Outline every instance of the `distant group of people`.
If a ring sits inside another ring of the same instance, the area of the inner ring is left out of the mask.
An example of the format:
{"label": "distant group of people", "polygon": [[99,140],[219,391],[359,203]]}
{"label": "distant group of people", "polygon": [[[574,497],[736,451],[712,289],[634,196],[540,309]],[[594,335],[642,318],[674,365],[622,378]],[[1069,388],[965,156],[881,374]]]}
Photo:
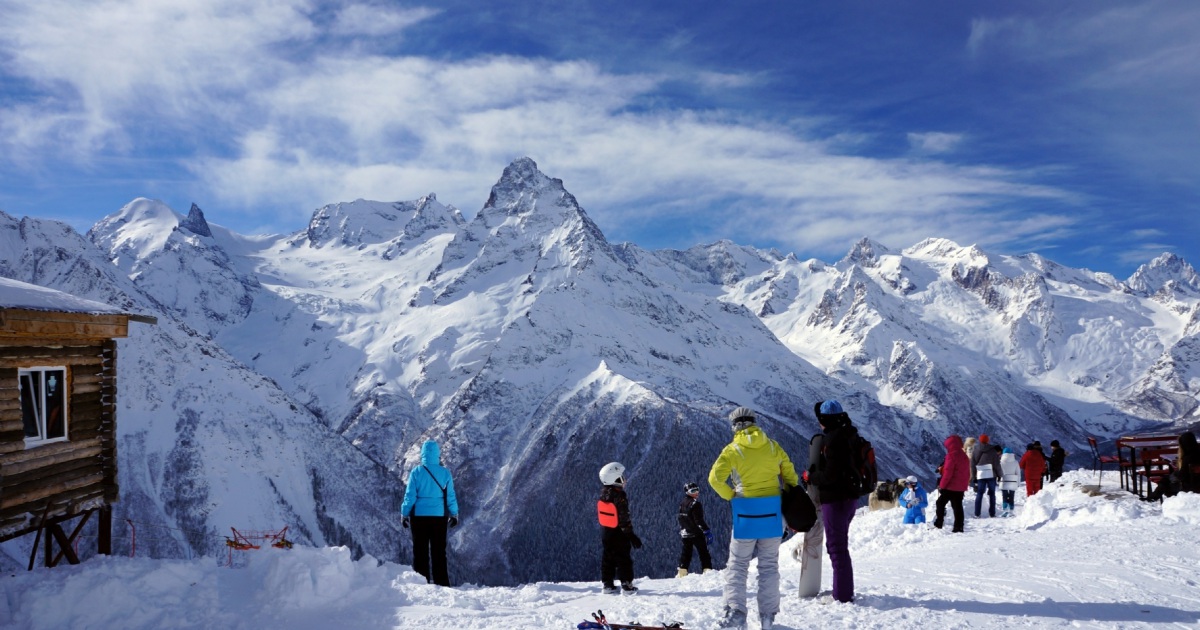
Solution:
{"label": "distant group of people", "polygon": [[[988,500],[988,517],[1010,517],[1015,515],[1015,494],[1019,487],[1021,473],[1024,472],[1027,496],[1032,496],[1042,489],[1044,480],[1056,481],[1063,473],[1067,453],[1056,439],[1051,442],[1051,455],[1047,457],[1039,440],[1028,444],[1020,461],[1010,448],[992,444],[988,434],[981,434],[978,438],[970,437],[965,441],[959,435],[951,435],[943,442],[946,452],[943,462],[936,470],[939,476],[934,526],[940,529],[944,526],[948,504],[954,516],[953,533],[964,532],[965,521],[964,498],[968,488],[975,491],[974,517],[982,518],[984,498]],[[999,515],[996,508],[996,490],[1001,492],[1001,505]],[[912,522],[924,522],[923,515]],[[911,522],[906,514],[905,523]]]}

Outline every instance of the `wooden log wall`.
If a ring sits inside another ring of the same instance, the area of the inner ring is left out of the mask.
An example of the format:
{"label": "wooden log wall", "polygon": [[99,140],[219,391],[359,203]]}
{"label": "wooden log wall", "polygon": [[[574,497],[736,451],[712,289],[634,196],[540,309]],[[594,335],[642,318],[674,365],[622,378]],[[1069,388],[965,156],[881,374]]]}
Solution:
{"label": "wooden log wall", "polygon": [[[64,517],[118,501],[116,437],[116,340],[0,339],[0,541],[32,532],[48,504],[48,519]],[[65,366],[67,370],[68,404],[68,440],[26,448],[18,388],[18,367]]]}

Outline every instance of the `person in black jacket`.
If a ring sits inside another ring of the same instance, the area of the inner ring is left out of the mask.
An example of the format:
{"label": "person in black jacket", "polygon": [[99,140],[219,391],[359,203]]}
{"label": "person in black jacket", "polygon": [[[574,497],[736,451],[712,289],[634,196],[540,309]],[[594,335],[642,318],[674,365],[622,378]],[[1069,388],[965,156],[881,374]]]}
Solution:
{"label": "person in black jacket", "polygon": [[702,572],[706,573],[712,570],[712,562],[708,546],[714,537],[704,519],[703,509],[699,499],[700,487],[695,483],[687,483],[684,487],[685,497],[680,504],[677,517],[682,541],[682,548],[676,577],[687,576],[694,549],[698,553]]}
{"label": "person in black jacket", "polygon": [[1001,454],[994,449],[987,434],[981,434],[972,452],[968,454],[971,460],[973,476],[975,480],[975,507],[974,514],[977,519],[981,517],[983,500],[986,493],[988,501],[988,512],[990,517],[996,517],[995,498],[997,483],[1001,470]]}
{"label": "person in black jacket", "polygon": [[[634,572],[630,548],[640,549],[643,543],[633,530],[627,496],[624,489],[627,479],[624,466],[617,462],[611,462],[601,469],[599,475],[603,488],[597,505],[600,524],[602,528],[602,546],[601,573],[604,594],[618,594],[621,590],[632,592],[639,590],[633,585]],[[614,584],[614,578],[619,578],[621,585],[620,591]]]}
{"label": "person in black jacket", "polygon": [[819,489],[820,506],[827,550],[833,570],[832,597],[839,602],[846,603],[854,600],[854,579],[852,562],[848,547],[849,529],[857,507],[859,495],[849,477],[853,464],[853,448],[860,435],[837,400],[827,400],[815,404],[814,411],[823,432],[814,436],[810,444],[810,453],[815,452],[820,455],[810,461],[807,478]]}
{"label": "person in black jacket", "polygon": [[1048,467],[1049,481],[1054,483],[1063,473],[1067,453],[1060,445],[1058,440],[1051,441],[1051,453],[1048,459]]}

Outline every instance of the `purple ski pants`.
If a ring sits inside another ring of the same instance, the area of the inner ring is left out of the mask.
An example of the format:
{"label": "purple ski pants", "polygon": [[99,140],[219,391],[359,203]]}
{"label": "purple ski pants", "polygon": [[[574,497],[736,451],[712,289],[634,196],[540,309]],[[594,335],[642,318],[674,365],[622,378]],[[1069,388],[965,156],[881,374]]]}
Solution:
{"label": "purple ski pants", "polygon": [[849,528],[857,507],[857,499],[848,499],[829,503],[821,503],[822,520],[825,530],[826,548],[833,569],[832,588],[832,595],[835,600],[841,602],[849,602],[854,600],[854,579],[852,562],[848,547],[849,539]]}

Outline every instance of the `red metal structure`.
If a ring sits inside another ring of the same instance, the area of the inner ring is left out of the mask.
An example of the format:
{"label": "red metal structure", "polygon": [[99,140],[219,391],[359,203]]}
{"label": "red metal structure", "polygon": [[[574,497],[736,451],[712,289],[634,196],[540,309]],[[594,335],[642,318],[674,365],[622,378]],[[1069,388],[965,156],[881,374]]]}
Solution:
{"label": "red metal structure", "polygon": [[233,551],[246,551],[260,549],[265,543],[275,548],[288,549],[292,548],[293,543],[286,539],[287,526],[278,531],[240,531],[235,528],[231,527],[232,537],[226,536],[226,544],[229,549],[229,566],[233,566]]}

